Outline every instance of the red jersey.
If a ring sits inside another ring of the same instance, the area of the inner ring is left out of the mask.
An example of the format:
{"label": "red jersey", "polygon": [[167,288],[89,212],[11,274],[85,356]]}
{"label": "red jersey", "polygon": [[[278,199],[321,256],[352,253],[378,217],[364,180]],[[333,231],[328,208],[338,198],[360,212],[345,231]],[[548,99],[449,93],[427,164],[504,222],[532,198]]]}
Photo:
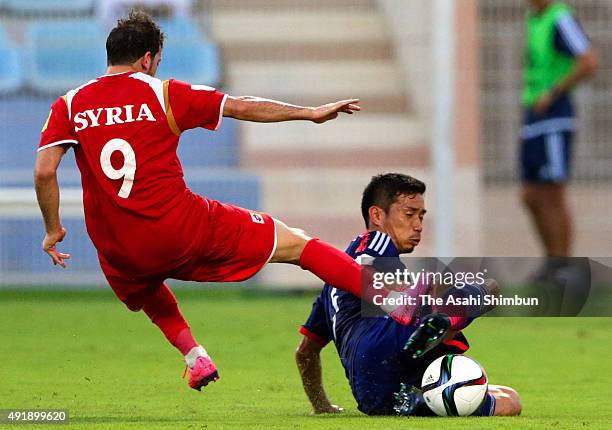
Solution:
{"label": "red jersey", "polygon": [[188,129],[199,127],[215,130],[220,126],[226,95],[204,85],[192,85],[175,80],[163,81],[142,73],[130,72],[100,77],[62,96],[53,104],[49,118],[43,129],[39,150],[59,144],[73,144],[82,181],[84,207],[87,230],[99,254],[114,267],[141,277],[160,274],[176,269],[189,260],[207,233],[208,201],[190,192],[184,182],[182,168],[176,153],[181,132]]}

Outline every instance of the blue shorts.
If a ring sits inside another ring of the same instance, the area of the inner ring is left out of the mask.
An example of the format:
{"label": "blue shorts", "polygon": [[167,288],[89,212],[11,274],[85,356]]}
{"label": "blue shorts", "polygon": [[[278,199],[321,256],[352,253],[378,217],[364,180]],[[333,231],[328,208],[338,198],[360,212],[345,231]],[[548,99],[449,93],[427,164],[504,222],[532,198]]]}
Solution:
{"label": "blue shorts", "polygon": [[550,133],[527,139],[522,139],[520,156],[521,172],[522,180],[527,183],[563,183],[569,181],[571,170],[571,164],[572,148],[574,137],[574,132],[570,131],[562,131],[560,132]]}

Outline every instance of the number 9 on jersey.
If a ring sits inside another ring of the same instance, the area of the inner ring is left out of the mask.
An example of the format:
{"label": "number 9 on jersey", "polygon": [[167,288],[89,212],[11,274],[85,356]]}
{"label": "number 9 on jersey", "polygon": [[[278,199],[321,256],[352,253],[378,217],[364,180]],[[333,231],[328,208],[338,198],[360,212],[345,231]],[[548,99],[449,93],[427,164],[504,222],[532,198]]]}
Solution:
{"label": "number 9 on jersey", "polygon": [[[122,139],[115,138],[107,142],[102,149],[100,156],[100,161],[102,169],[105,175],[112,180],[123,179],[122,185],[117,195],[124,199],[129,197],[134,181],[136,169],[136,159],[134,150],[128,142]],[[119,151],[123,154],[124,160],[124,164],[120,169],[116,169],[112,166],[111,159],[112,153]]]}

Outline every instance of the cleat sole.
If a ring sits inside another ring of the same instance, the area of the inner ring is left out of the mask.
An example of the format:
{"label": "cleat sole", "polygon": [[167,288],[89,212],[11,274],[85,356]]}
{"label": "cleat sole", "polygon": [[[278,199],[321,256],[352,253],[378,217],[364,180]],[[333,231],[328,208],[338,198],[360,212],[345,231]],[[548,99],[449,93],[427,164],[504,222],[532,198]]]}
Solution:
{"label": "cleat sole", "polygon": [[410,338],[404,348],[414,359],[419,358],[442,342],[446,334],[450,328],[450,324],[446,315],[442,314],[435,314],[427,316]]}
{"label": "cleat sole", "polygon": [[196,389],[201,392],[202,387],[206,387],[209,383],[214,382],[215,382],[220,379],[218,372],[219,371],[215,371],[201,380],[200,383]]}

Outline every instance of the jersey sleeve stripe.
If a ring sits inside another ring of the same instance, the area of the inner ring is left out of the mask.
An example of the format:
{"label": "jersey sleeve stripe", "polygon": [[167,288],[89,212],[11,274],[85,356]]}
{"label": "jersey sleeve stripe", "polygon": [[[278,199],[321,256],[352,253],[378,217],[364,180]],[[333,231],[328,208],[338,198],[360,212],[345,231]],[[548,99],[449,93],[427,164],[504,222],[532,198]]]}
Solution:
{"label": "jersey sleeve stripe", "polygon": [[214,129],[215,131],[219,129],[221,125],[223,117],[224,107],[227,100],[228,96],[229,95],[225,94],[222,101],[220,105],[219,118],[217,123]]}
{"label": "jersey sleeve stripe", "polygon": [[376,252],[381,253],[381,251],[380,251],[382,247],[387,245],[390,238],[390,237],[383,233],[382,235],[381,233],[381,239],[374,249]]}
{"label": "jersey sleeve stripe", "polygon": [[73,140],[69,139],[67,140],[62,140],[48,144],[38,148],[37,152],[39,152],[50,147],[57,146],[63,144],[78,144],[80,143],[76,140]]}
{"label": "jersey sleeve stripe", "polygon": [[574,55],[581,55],[589,49],[590,45],[588,39],[575,20],[571,15],[566,15],[559,18],[557,22],[557,27],[564,40]]}
{"label": "jersey sleeve stripe", "polygon": [[172,111],[169,99],[169,81],[167,80],[163,82],[163,91],[164,103],[166,114],[167,122],[171,130],[175,135],[180,136],[182,132],[178,126],[175,119],[174,115]]}
{"label": "jersey sleeve stripe", "polygon": [[375,246],[377,241],[380,239],[381,233],[378,231],[377,231],[369,246],[367,247],[370,249],[374,249],[374,245]]}
{"label": "jersey sleeve stripe", "polygon": [[390,242],[390,236],[387,236],[387,238],[380,250],[379,253],[381,255],[383,255],[387,248]]}
{"label": "jersey sleeve stripe", "polygon": [[377,252],[378,252],[380,248],[384,242],[386,237],[384,234],[381,234],[380,240],[377,242],[376,246],[374,246],[373,250]]}

